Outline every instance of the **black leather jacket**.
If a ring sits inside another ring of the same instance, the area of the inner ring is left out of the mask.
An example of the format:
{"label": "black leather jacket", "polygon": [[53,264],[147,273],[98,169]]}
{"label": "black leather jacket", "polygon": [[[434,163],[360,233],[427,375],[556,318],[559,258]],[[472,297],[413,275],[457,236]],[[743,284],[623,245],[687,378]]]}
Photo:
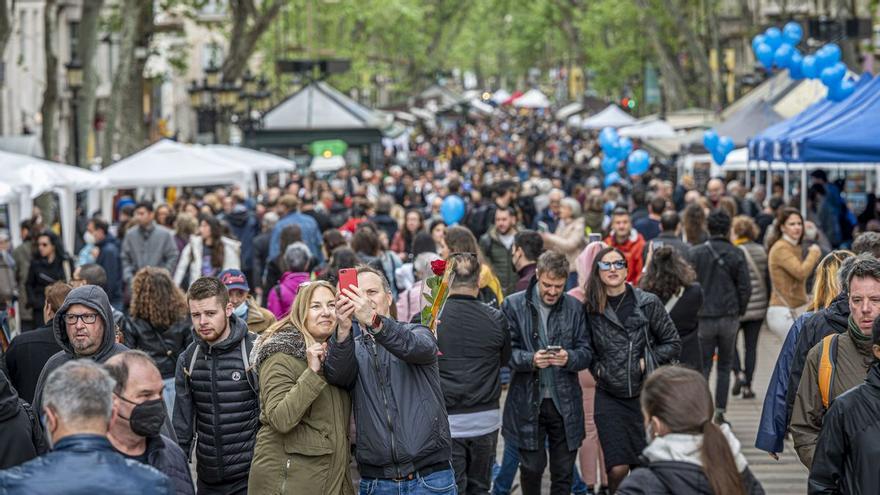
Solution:
{"label": "black leather jacket", "polygon": [[[538,370],[533,364],[534,353],[544,347],[539,342],[539,310],[533,301],[533,295],[537,289],[537,279],[533,278],[527,290],[512,295],[504,300],[502,311],[510,323],[512,356],[510,360],[512,375],[508,395],[505,403],[502,434],[507,439],[514,441],[521,449],[536,450],[543,447],[543,439],[539,438],[538,419],[542,399],[540,389],[540,378]],[[589,332],[587,327],[582,304],[571,296],[563,295],[551,309],[548,321],[547,338],[549,345],[559,345],[568,352],[568,364],[563,367],[553,367],[556,397],[560,414],[563,418],[569,450],[576,450],[584,438],[584,424],[582,393],[578,380],[578,371],[586,369],[593,358]]]}
{"label": "black leather jacket", "polygon": [[724,237],[713,237],[712,239],[691,248],[689,258],[696,272],[698,280],[703,289],[703,304],[698,314],[702,318],[712,318],[743,315],[746,311],[752,291],[748,264],[742,251]]}
{"label": "black leather jacket", "polygon": [[154,327],[146,321],[138,318],[124,317],[120,324],[124,337],[124,343],[127,347],[144,351],[154,359],[163,379],[173,378],[175,374],[175,368],[178,356],[186,349],[193,340],[191,321],[187,316],[166,329]]}
{"label": "black leather jacket", "polygon": [[598,386],[611,395],[621,398],[633,398],[639,396],[645,376],[640,366],[640,360],[645,356],[646,336],[650,334],[652,349],[659,365],[668,364],[678,359],[681,347],[678,333],[663,304],[656,295],[628,286],[626,290],[632,290],[636,301],[632,315],[624,322],[620,322],[614,310],[607,303],[603,314],[587,313],[588,327],[591,333],[594,356],[591,371],[596,378]]}

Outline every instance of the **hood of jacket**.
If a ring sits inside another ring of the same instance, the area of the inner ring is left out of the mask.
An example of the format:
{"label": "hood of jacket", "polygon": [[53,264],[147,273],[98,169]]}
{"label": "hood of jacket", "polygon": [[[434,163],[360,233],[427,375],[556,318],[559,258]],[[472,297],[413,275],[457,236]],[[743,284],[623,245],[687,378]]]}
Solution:
{"label": "hood of jacket", "polygon": [[111,234],[112,233],[107,232],[105,238],[101,241],[96,243],[97,247],[101,248],[108,245],[113,245],[119,248],[119,242],[117,238]]}
{"label": "hood of jacket", "polygon": [[[703,434],[678,434],[673,433],[663,436],[658,436],[643,450],[643,454],[651,463],[666,461],[683,462],[702,467],[700,454],[703,438]],[[729,445],[739,472],[743,472],[748,466],[746,459],[742,453],[740,441],[735,437],[727,424],[722,424],[720,428]]]}
{"label": "hood of jacket", "polygon": [[266,338],[262,334],[258,337],[254,344],[250,357],[255,373],[259,374],[261,365],[271,356],[280,352],[304,360],[306,359],[306,342],[303,334],[292,325],[287,325],[274,332]]}
{"label": "hood of jacket", "polygon": [[850,314],[848,295],[848,291],[841,291],[828,307],[823,311],[823,315],[828,325],[838,333],[842,333],[848,330],[848,322]]}
{"label": "hood of jacket", "polygon": [[242,205],[236,205],[230,213],[225,215],[224,216],[231,226],[235,228],[241,228],[247,225],[250,216],[248,211],[246,207]]}
{"label": "hood of jacket", "polygon": [[9,380],[4,373],[0,373],[0,421],[5,421],[17,415],[19,410],[19,399],[18,395],[10,383]]}
{"label": "hood of jacket", "polygon": [[297,289],[301,285],[306,282],[310,281],[310,273],[306,272],[285,272],[282,277],[279,283],[287,289],[292,291]]}
{"label": "hood of jacket", "polygon": [[192,325],[192,333],[194,341],[206,352],[211,348],[221,351],[225,351],[233,347],[238,345],[241,340],[246,337],[248,330],[246,322],[233,314],[227,319],[230,326],[230,335],[224,340],[215,344],[211,345],[207,343],[202,339],[197,330],[196,325]]}
{"label": "hood of jacket", "polygon": [[67,334],[64,318],[72,305],[79,304],[86,306],[97,312],[103,323],[104,330],[100,347],[91,358],[98,362],[104,362],[112,353],[116,342],[115,333],[115,325],[112,311],[107,294],[100,287],[93,285],[86,285],[74,289],[68,294],[63,304],[53,318],[53,330],[56,341],[66,354],[75,357],[75,353]]}
{"label": "hood of jacket", "polygon": [[576,259],[576,270],[578,277],[578,287],[582,288],[585,287],[588,278],[589,278],[591,266],[593,263],[597,254],[605,247],[604,243],[600,241],[595,241],[595,242],[588,244],[581,252]]}

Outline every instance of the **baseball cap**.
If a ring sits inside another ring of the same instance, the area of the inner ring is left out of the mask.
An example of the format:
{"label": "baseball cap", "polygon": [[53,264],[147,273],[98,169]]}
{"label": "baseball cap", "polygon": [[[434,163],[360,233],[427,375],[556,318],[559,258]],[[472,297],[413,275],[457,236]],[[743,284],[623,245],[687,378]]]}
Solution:
{"label": "baseball cap", "polygon": [[237,289],[246,291],[250,291],[247,279],[242,271],[235,269],[229,269],[220,273],[218,277],[222,283],[226,286],[227,290]]}

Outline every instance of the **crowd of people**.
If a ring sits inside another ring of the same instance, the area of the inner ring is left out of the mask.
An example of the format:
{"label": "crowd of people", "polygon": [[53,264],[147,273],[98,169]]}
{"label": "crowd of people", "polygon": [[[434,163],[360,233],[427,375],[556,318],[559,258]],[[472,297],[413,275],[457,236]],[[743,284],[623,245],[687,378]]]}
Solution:
{"label": "crowd of people", "polygon": [[[250,197],[235,187],[185,191],[174,203],[120,198],[114,220],[81,216],[77,256],[65,253],[58,236],[39,216],[22,223],[20,246],[0,237],[0,296],[6,315],[20,320],[22,331],[4,348],[0,392],[0,487],[3,493],[411,493],[507,494],[514,486],[517,469],[522,494],[546,492],[557,494],[762,494],[725,416],[731,396],[752,401],[763,384],[753,382],[762,326],[786,340],[766,396],[757,446],[776,455],[790,431],[800,458],[810,470],[809,493],[845,493],[880,489],[880,477],[869,465],[880,401],[880,238],[869,214],[849,215],[838,188],[821,170],[813,175],[807,218],[784,202],[782,191],[713,178],[700,189],[691,176],[672,182],[663,167],[603,188],[595,140],[539,116],[508,116],[414,138],[409,167],[389,163],[381,169],[343,169],[331,177],[299,175]],[[431,298],[432,261],[451,263],[448,298],[436,327],[424,326],[420,316]],[[462,199],[467,212],[453,219],[442,205],[451,195]],[[356,284],[341,284],[340,271],[356,270]],[[717,372],[714,395],[707,384],[713,366]]]}

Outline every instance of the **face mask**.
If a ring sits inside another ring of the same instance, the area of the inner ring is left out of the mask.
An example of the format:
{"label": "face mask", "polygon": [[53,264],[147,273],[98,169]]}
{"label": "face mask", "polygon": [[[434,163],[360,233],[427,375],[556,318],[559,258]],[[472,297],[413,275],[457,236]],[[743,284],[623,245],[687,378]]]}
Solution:
{"label": "face mask", "polygon": [[92,233],[87,231],[83,235],[83,239],[86,244],[95,244],[96,240],[93,234]]}
{"label": "face mask", "polygon": [[234,308],[233,313],[237,316],[242,319],[246,319],[245,318],[248,312],[247,302],[243,302],[238,306]]}
{"label": "face mask", "polygon": [[158,436],[166,417],[164,401],[161,399],[150,400],[137,404],[117,394],[117,396],[124,401],[135,405],[132,409],[130,417],[126,418],[120,415],[120,417],[129,421],[132,432],[140,436],[150,438]]}

